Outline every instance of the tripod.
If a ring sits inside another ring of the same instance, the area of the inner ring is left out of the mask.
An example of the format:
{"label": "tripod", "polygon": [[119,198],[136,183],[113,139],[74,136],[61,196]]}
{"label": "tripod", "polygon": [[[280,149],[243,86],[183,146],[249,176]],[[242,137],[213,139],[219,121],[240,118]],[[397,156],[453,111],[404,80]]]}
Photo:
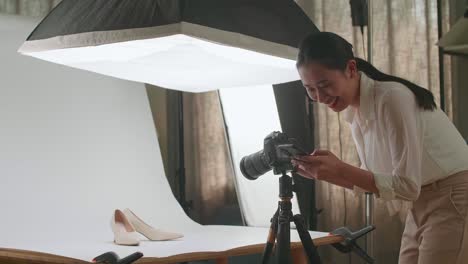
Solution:
{"label": "tripod", "polygon": [[279,197],[278,208],[271,220],[271,224],[267,242],[265,246],[262,258],[262,264],[267,264],[269,261],[276,241],[276,253],[275,253],[278,264],[283,264],[292,263],[291,259],[290,236],[290,223],[294,222],[310,264],[320,264],[321,261],[314,244],[306,227],[304,218],[299,214],[293,216],[291,200],[293,196],[293,192],[292,177],[288,176],[285,171],[281,171],[282,175],[279,180]]}

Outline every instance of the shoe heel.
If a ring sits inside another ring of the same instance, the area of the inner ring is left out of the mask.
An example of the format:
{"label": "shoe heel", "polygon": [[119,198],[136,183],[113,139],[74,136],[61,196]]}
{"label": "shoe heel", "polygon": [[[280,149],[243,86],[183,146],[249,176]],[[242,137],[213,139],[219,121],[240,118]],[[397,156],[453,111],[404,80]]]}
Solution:
{"label": "shoe heel", "polygon": [[139,245],[138,233],[136,232],[134,227],[122,211],[116,209],[113,214],[111,220],[111,228],[113,232],[114,236],[114,243],[119,245],[134,246]]}

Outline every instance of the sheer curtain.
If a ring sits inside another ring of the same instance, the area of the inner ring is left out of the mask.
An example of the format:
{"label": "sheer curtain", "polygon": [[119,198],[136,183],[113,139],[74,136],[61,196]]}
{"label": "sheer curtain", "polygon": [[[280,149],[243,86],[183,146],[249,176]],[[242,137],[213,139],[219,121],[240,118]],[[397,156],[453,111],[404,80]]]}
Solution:
{"label": "sheer curtain", "polygon": [[[436,102],[440,106],[438,49],[436,45],[438,39],[437,16],[437,1],[419,0],[398,1],[394,0],[371,0],[374,7],[372,12],[373,34],[372,64],[384,72],[399,76],[407,79],[430,90],[434,93]],[[359,28],[352,27],[350,6],[349,1],[335,0],[297,0],[304,10],[312,19],[321,31],[329,31],[339,34],[353,44],[355,55],[367,60],[367,33],[365,28],[363,37]],[[320,230],[332,230],[343,225],[358,229],[364,225],[364,197],[355,195],[350,191],[320,181],[317,185],[317,206],[324,209],[318,220]],[[408,207],[403,205],[402,210],[395,212],[389,212],[385,203],[377,200],[374,204],[374,222],[378,229],[374,231],[374,256],[377,263],[397,263],[401,236]],[[344,161],[359,166],[359,161],[348,125],[340,115],[329,110],[326,106],[316,105],[316,123],[319,147],[323,149],[329,149]],[[360,259],[343,255],[331,250],[323,250],[322,255],[326,263],[362,263]],[[446,102],[451,103],[451,90],[446,88]],[[450,87],[450,74],[446,74],[446,87]],[[451,104],[447,104],[447,111],[450,117],[452,113]],[[445,3],[442,10],[447,13],[448,7]],[[449,65],[446,60],[446,73]]]}
{"label": "sheer curtain", "polygon": [[24,15],[25,16],[41,17],[45,16],[50,10],[58,4],[62,0],[0,0],[0,12],[10,14]]}
{"label": "sheer curtain", "polygon": [[219,224],[219,222],[215,222],[221,210],[230,209],[238,214],[238,205],[234,181],[233,169],[227,142],[222,112],[218,92],[213,90],[213,92],[201,93],[197,94],[191,93],[184,93],[184,118],[185,150],[187,184],[186,188],[187,192],[187,199],[193,201],[194,208],[190,215],[195,220],[203,224]]}

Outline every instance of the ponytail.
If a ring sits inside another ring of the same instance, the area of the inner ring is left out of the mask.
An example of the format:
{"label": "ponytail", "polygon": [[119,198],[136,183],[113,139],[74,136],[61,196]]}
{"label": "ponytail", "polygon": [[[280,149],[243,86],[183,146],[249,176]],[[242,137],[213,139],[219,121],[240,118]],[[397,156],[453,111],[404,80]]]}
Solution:
{"label": "ponytail", "polygon": [[364,60],[359,58],[355,58],[357,65],[358,70],[363,72],[369,77],[374,80],[382,82],[390,81],[391,82],[396,82],[400,83],[404,85],[412,91],[416,98],[418,105],[422,108],[426,110],[434,110],[436,107],[434,96],[430,91],[419,86],[405,79],[383,73],[381,72],[368,62]]}

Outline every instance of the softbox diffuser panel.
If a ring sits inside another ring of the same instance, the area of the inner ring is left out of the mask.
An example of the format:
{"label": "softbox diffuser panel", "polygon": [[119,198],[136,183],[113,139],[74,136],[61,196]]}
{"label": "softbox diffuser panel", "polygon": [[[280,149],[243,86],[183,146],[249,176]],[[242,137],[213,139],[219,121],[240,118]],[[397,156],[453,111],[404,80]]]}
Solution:
{"label": "softbox diffuser panel", "polygon": [[302,10],[293,0],[142,0],[138,1],[126,0],[64,0],[37,26],[20,49],[19,52],[48,61],[128,80],[147,83],[178,90],[199,92],[223,88],[282,83],[299,79],[294,63],[297,55],[297,46],[303,37],[318,30]]}

